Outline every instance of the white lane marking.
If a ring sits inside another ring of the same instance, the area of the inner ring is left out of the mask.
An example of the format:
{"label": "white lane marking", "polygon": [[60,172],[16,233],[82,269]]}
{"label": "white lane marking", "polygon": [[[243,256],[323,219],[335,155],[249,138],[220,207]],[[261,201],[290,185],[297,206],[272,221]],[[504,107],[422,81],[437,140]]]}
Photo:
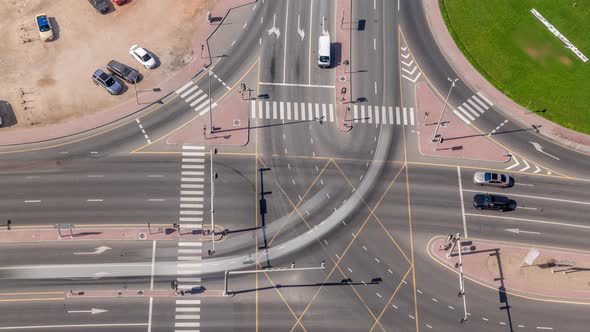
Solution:
{"label": "white lane marking", "polygon": [[432,298],[432,301],[437,302],[439,302],[436,298]]}
{"label": "white lane marking", "polygon": [[408,316],[413,320],[415,320],[415,317],[409,314]]}
{"label": "white lane marking", "polygon": [[39,203],[42,201],[40,200],[25,200],[24,203]]}
{"label": "white lane marking", "polygon": [[166,200],[164,199],[148,199],[148,201],[153,202],[161,202]]}
{"label": "white lane marking", "polygon": [[488,319],[484,317],[482,317],[482,320],[487,321],[488,321]]}
{"label": "white lane marking", "polygon": [[[153,305],[153,297],[150,297],[149,303],[148,316],[148,332],[151,332],[152,330],[152,323]],[[153,276],[153,272],[152,270],[152,274]]]}
{"label": "white lane marking", "polygon": [[495,105],[494,104],[480,92],[477,92],[477,95],[483,99],[485,101],[491,106]]}
{"label": "white lane marking", "polygon": [[315,115],[314,119],[319,119],[320,117],[320,105],[316,103],[314,104],[315,106]]}
{"label": "white lane marking", "polygon": [[180,247],[200,247],[202,246],[202,242],[179,242],[178,245]]}
{"label": "white lane marking", "polygon": [[200,308],[198,307],[176,307],[175,310],[177,312],[200,312]]}
{"label": "white lane marking", "polygon": [[508,217],[489,215],[476,214],[466,213],[467,216],[479,217],[488,218],[495,218],[507,220],[512,220],[528,222],[533,223],[545,224],[562,226],[569,227],[577,228],[590,229],[590,226],[575,224],[567,223],[563,223],[548,221],[532,219],[522,218]]}
{"label": "white lane marking", "polygon": [[322,116],[321,116],[324,121],[328,119],[327,116],[326,104],[321,104],[322,106],[321,108],[322,112]]}
{"label": "white lane marking", "polygon": [[287,65],[286,67],[287,57],[287,49],[288,29],[287,31],[288,25],[288,21],[289,13],[288,15],[289,4],[289,0],[287,0],[286,7],[285,24],[284,45],[283,54],[284,52],[283,71],[283,83],[286,82],[286,71]]}
{"label": "white lane marking", "polygon": [[396,309],[398,309],[398,307],[393,304],[391,306]]}
{"label": "white lane marking", "polygon": [[423,292],[419,290],[416,291],[420,294],[423,294]]}
{"label": "white lane marking", "polygon": [[382,296],[378,293],[375,294],[380,298],[382,298]]}
{"label": "white lane marking", "polygon": [[536,208],[522,206],[517,206],[517,209],[533,210],[539,210]]}
{"label": "white lane marking", "polygon": [[179,94],[186,89],[192,85],[194,84],[192,83],[194,82],[190,81],[188,82],[180,88],[177,90],[176,91],[177,94]]}
{"label": "white lane marking", "polygon": [[102,202],[105,200],[103,199],[87,199],[87,202]]}
{"label": "white lane marking", "polygon": [[[314,6],[313,4],[313,0],[311,0],[310,9],[310,17],[309,30],[310,36],[312,33],[313,11]],[[308,61],[308,85],[312,84],[311,83],[311,71],[312,61]],[[308,59],[312,59],[312,39],[314,38],[309,38],[309,45],[308,50],[309,48],[309,54]]]}
{"label": "white lane marking", "polygon": [[520,172],[528,170],[530,167],[530,166],[526,160],[524,158],[523,161],[525,165],[526,166],[521,169],[518,171],[522,171]]}
{"label": "white lane marking", "polygon": [[181,95],[179,96],[184,99],[186,97],[194,91],[198,89],[198,85],[197,87],[196,85],[192,87]]}
{"label": "white lane marking", "polygon": [[548,153],[544,151],[543,152],[543,148],[539,143],[533,142],[528,142],[531,143],[536,150],[548,156],[557,160],[559,160],[561,159]]}
{"label": "white lane marking", "polygon": [[464,122],[467,124],[471,124],[469,123],[471,122],[464,117],[458,112],[455,110],[453,110],[453,113],[458,117]]}
{"label": "white lane marking", "polygon": [[397,125],[401,124],[400,119],[400,108],[398,107],[396,107],[396,124],[399,124]]}
{"label": "white lane marking", "polygon": [[11,331],[18,330],[41,329],[46,329],[69,328],[75,328],[98,327],[120,327],[143,326],[148,326],[148,323],[106,323],[102,324],[82,324],[60,325],[47,325],[25,326],[18,326],[0,327],[0,330],[7,330]]}
{"label": "white lane marking", "polygon": [[550,327],[537,326],[536,329],[541,330],[554,330],[552,329],[554,328]]}
{"label": "white lane marking", "polygon": [[103,175],[89,175],[86,177],[93,178],[102,178],[105,176]]}
{"label": "white lane marking", "polygon": [[376,52],[376,38],[373,38],[373,48]]}
{"label": "white lane marking", "polygon": [[448,308],[452,310],[454,310],[454,307],[449,305]]}
{"label": "white lane marking", "polygon": [[[590,205],[590,202],[578,201],[562,199],[547,197],[539,196],[535,196],[519,194],[510,194],[510,196],[529,198],[535,199],[546,200],[561,202],[575,204]],[[471,190],[465,189],[462,191],[469,192],[479,192],[481,191],[475,190]],[[496,192],[491,192],[491,191],[488,193],[493,194],[502,194],[504,193]]]}
{"label": "white lane marking", "polygon": [[516,182],[515,185],[525,186],[529,186],[531,187],[535,186],[534,184],[530,184],[520,183]]}
{"label": "white lane marking", "polygon": [[374,81],[374,92],[376,96],[378,93],[377,87],[377,83],[378,82]]}
{"label": "white lane marking", "polygon": [[461,171],[460,167],[457,167],[458,180],[460,193],[460,197],[461,209],[462,218],[463,226],[464,238],[468,238],[467,228],[466,223],[465,212],[464,201],[462,185],[461,172]]}
{"label": "white lane marking", "polygon": [[[432,329],[432,326],[429,325],[427,324],[424,325],[429,328]],[[398,0],[399,1],[399,0]],[[399,3],[399,2],[398,3]]]}

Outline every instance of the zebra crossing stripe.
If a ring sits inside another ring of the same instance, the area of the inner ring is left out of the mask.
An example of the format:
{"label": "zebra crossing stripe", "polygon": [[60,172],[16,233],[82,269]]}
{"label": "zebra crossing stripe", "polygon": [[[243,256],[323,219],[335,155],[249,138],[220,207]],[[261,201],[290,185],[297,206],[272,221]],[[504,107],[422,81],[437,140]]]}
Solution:
{"label": "zebra crossing stripe", "polygon": [[294,103],[294,120],[299,120],[299,103]]}
{"label": "zebra crossing stripe", "polygon": [[[190,107],[194,107],[195,106],[201,102],[206,98],[209,97],[205,94],[204,94],[196,100],[189,104]],[[209,100],[206,101],[209,102]]]}
{"label": "zebra crossing stripe", "polygon": [[472,105],[482,114],[484,113],[484,110],[479,107],[475,102],[470,99],[468,99],[467,102],[468,102]]}
{"label": "zebra crossing stripe", "polygon": [[259,114],[258,118],[261,119],[263,118],[263,103],[264,102],[260,101],[258,103],[258,114]]}
{"label": "zebra crossing stripe", "polygon": [[333,105],[331,104],[329,104],[329,116],[330,122],[334,122],[334,112]]}
{"label": "zebra crossing stripe", "polygon": [[361,108],[361,123],[365,123],[365,117],[366,119],[365,110],[365,105],[361,105],[360,110]]}
{"label": "zebra crossing stripe", "polygon": [[484,109],[485,107],[485,110],[488,110],[489,108],[486,104],[481,101],[475,94],[473,97],[472,95],[473,100],[477,101]]}
{"label": "zebra crossing stripe", "polygon": [[414,109],[412,108],[410,108],[410,125],[413,126],[414,126],[415,122],[414,121]]}
{"label": "zebra crossing stripe", "polygon": [[205,147],[203,146],[193,146],[185,145],[181,148],[183,148],[183,150],[205,150]]}
{"label": "zebra crossing stripe", "polygon": [[273,107],[272,109],[273,119],[277,119],[277,102],[275,101],[272,102],[272,107]]}
{"label": "zebra crossing stripe", "polygon": [[314,119],[313,114],[313,110],[312,103],[308,103],[308,121],[310,121]]}
{"label": "zebra crossing stripe", "polygon": [[201,301],[199,300],[176,300],[176,304],[179,305],[191,305],[200,304]]}
{"label": "zebra crossing stripe", "polygon": [[198,86],[195,85],[193,86],[188,90],[181,95],[180,94],[181,99],[182,97],[183,99],[194,91],[198,89]]}
{"label": "zebra crossing stripe", "polygon": [[375,123],[378,124],[379,124],[381,119],[380,120],[380,115],[379,108],[377,105],[375,108]]}
{"label": "zebra crossing stripe", "polygon": [[305,107],[305,103],[301,103],[301,120],[306,120],[306,114]]}
{"label": "zebra crossing stripe", "polygon": [[354,117],[353,119],[355,123],[358,123],[358,119],[359,115],[358,110],[358,106],[356,105],[354,105],[353,110],[353,115],[354,113],[353,117]]}
{"label": "zebra crossing stripe", "polygon": [[280,107],[279,106],[280,112],[280,119],[285,119],[284,108],[284,103],[282,100],[279,105]]}
{"label": "zebra crossing stripe", "polygon": [[398,107],[396,107],[396,124],[401,124],[400,115],[400,108]]}
{"label": "zebra crossing stripe", "polygon": [[407,108],[405,107],[403,107],[403,124],[406,125],[408,124],[407,117]]}
{"label": "zebra crossing stripe", "polygon": [[477,95],[481,98],[491,106],[495,105],[494,104],[480,92],[477,92]]}
{"label": "zebra crossing stripe", "polygon": [[251,101],[251,118],[256,118],[256,101],[252,100],[254,101]]}
{"label": "zebra crossing stripe", "polygon": [[368,106],[367,117],[368,118],[367,121],[368,123],[372,123],[373,120],[372,113],[373,115],[372,110],[372,106]]}
{"label": "zebra crossing stripe", "polygon": [[327,119],[327,114],[326,105],[324,104],[322,104],[322,117],[323,121],[326,121]]}
{"label": "zebra crossing stripe", "polygon": [[473,121],[476,119],[470,114],[470,113],[466,111],[460,106],[458,106],[458,109],[462,112],[469,118]]}
{"label": "zebra crossing stripe", "polygon": [[390,122],[391,123],[393,124],[394,122],[393,111],[393,107],[390,106],[388,110]]}
{"label": "zebra crossing stripe", "polygon": [[270,105],[270,101],[266,101],[266,119],[270,119],[270,110],[271,112]]}
{"label": "zebra crossing stripe", "polygon": [[384,106],[382,106],[382,120],[384,124],[392,123],[387,120],[386,111],[386,107]]}
{"label": "zebra crossing stripe", "polygon": [[203,93],[202,90],[198,90],[197,93],[194,94],[185,99],[185,100],[187,103],[190,102],[190,101],[198,96]]}
{"label": "zebra crossing stripe", "polygon": [[194,109],[197,113],[198,112],[202,111],[200,112],[203,114],[207,112],[208,112],[208,108],[210,103],[210,100],[208,99],[206,99],[206,101],[202,103],[197,107]]}
{"label": "zebra crossing stripe", "polygon": [[468,110],[474,115],[478,117],[479,117],[479,113],[469,106],[469,104],[465,103],[463,103],[462,106],[466,108]]}
{"label": "zebra crossing stripe", "polygon": [[464,122],[467,124],[471,124],[469,123],[471,122],[464,117],[458,112],[455,110],[453,110],[453,113],[458,117]]}
{"label": "zebra crossing stripe", "polygon": [[181,222],[202,222],[203,220],[202,218],[198,217],[180,217],[179,220]]}
{"label": "zebra crossing stripe", "polygon": [[177,307],[176,310],[176,312],[200,312],[200,308],[196,307]]}
{"label": "zebra crossing stripe", "polygon": [[178,246],[183,247],[200,247],[202,246],[202,242],[183,241],[178,243]]}
{"label": "zebra crossing stripe", "polygon": [[291,103],[289,103],[291,102],[287,103],[287,120],[291,120]]}
{"label": "zebra crossing stripe", "polygon": [[188,82],[180,88],[176,90],[177,95],[178,94],[182,93],[182,91],[183,91],[192,85],[194,84],[192,83],[194,82],[190,81]]}
{"label": "zebra crossing stripe", "polygon": [[316,103],[315,106],[315,118],[313,119],[319,119],[320,117],[320,109],[319,104]]}

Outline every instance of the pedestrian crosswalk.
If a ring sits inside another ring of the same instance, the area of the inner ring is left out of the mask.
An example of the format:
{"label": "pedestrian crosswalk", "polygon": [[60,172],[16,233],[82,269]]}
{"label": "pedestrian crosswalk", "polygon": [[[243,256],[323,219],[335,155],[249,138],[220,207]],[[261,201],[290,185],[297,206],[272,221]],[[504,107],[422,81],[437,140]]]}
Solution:
{"label": "pedestrian crosswalk", "polygon": [[205,146],[183,146],[182,156],[181,175],[180,208],[179,229],[188,229],[199,230],[202,228],[203,216],[203,204],[205,175]]}
{"label": "pedestrian crosswalk", "polygon": [[175,323],[174,332],[200,332],[200,299],[176,299],[175,316]]}
{"label": "pedestrian crosswalk", "polygon": [[492,106],[494,106],[492,102],[480,92],[477,93],[457,107],[457,109],[452,111],[454,114],[467,124],[469,124],[477,118]]}
{"label": "pedestrian crosswalk", "polygon": [[[187,103],[192,108],[201,115],[206,114],[209,110],[210,99],[208,94],[204,93],[193,81],[190,81],[175,91],[177,95]],[[211,104],[211,110],[217,106],[216,102]]]}
{"label": "pedestrian crosswalk", "polygon": [[[250,114],[251,118],[271,120],[310,121],[316,121],[321,120],[327,122],[336,122],[334,104],[299,102],[293,102],[261,100],[252,100],[250,107]],[[357,123],[363,123],[389,125],[397,125],[416,126],[414,107],[395,107],[358,105],[354,105],[348,113],[345,121]]]}

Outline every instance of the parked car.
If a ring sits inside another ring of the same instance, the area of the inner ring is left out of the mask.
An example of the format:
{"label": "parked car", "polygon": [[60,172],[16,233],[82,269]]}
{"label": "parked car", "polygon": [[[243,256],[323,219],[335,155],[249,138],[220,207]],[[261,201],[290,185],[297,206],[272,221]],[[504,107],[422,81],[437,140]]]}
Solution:
{"label": "parked car", "polygon": [[473,179],[474,184],[484,186],[484,185],[488,186],[503,187],[509,187],[514,185],[514,178],[507,175],[501,173],[487,172],[475,172]]}
{"label": "parked car", "polygon": [[54,36],[52,27],[50,22],[46,14],[44,14],[46,13],[36,14],[35,19],[41,40],[46,41],[50,41],[54,39]]}
{"label": "parked car", "polygon": [[474,195],[473,200],[473,204],[476,209],[487,209],[496,210],[501,212],[513,209],[517,203],[505,196],[489,194],[485,194],[478,194]]}
{"label": "parked car", "polygon": [[107,65],[107,70],[112,74],[122,79],[131,84],[136,83],[139,79],[139,73],[137,70],[119,62],[112,59]]}
{"label": "parked car", "polygon": [[114,95],[119,93],[123,90],[123,85],[117,80],[113,76],[106,73],[100,69],[97,69],[92,76],[94,83],[101,86],[107,90],[109,94]]}
{"label": "parked car", "polygon": [[113,2],[114,3],[119,6],[124,4],[128,1],[126,0],[112,0]]}
{"label": "parked car", "polygon": [[130,48],[129,52],[135,59],[145,67],[149,69],[155,68],[156,62],[153,56],[143,48],[138,46],[139,45],[134,45]]}
{"label": "parked car", "polygon": [[88,0],[93,7],[99,12],[103,14],[107,13],[109,10],[109,6],[107,2],[107,0]]}

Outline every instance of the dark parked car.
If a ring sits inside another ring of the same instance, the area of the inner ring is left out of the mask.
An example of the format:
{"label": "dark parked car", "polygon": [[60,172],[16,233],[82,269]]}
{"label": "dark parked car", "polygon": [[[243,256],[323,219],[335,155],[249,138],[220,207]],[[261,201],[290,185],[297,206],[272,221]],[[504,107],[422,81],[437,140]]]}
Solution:
{"label": "dark parked car", "polygon": [[103,14],[109,11],[109,6],[107,2],[107,0],[88,0],[93,7],[99,12]]}
{"label": "dark parked car", "polygon": [[137,70],[119,62],[112,59],[107,65],[107,70],[114,75],[121,78],[127,82],[133,84],[139,80],[139,73]]}
{"label": "dark parked car", "polygon": [[123,90],[123,85],[112,76],[106,73],[99,68],[92,76],[94,83],[101,86],[107,90],[109,94],[114,95],[119,93]]}
{"label": "dark parked car", "polygon": [[489,194],[476,194],[473,198],[473,204],[476,209],[487,209],[496,210],[501,212],[513,209],[517,203],[505,196]]}

